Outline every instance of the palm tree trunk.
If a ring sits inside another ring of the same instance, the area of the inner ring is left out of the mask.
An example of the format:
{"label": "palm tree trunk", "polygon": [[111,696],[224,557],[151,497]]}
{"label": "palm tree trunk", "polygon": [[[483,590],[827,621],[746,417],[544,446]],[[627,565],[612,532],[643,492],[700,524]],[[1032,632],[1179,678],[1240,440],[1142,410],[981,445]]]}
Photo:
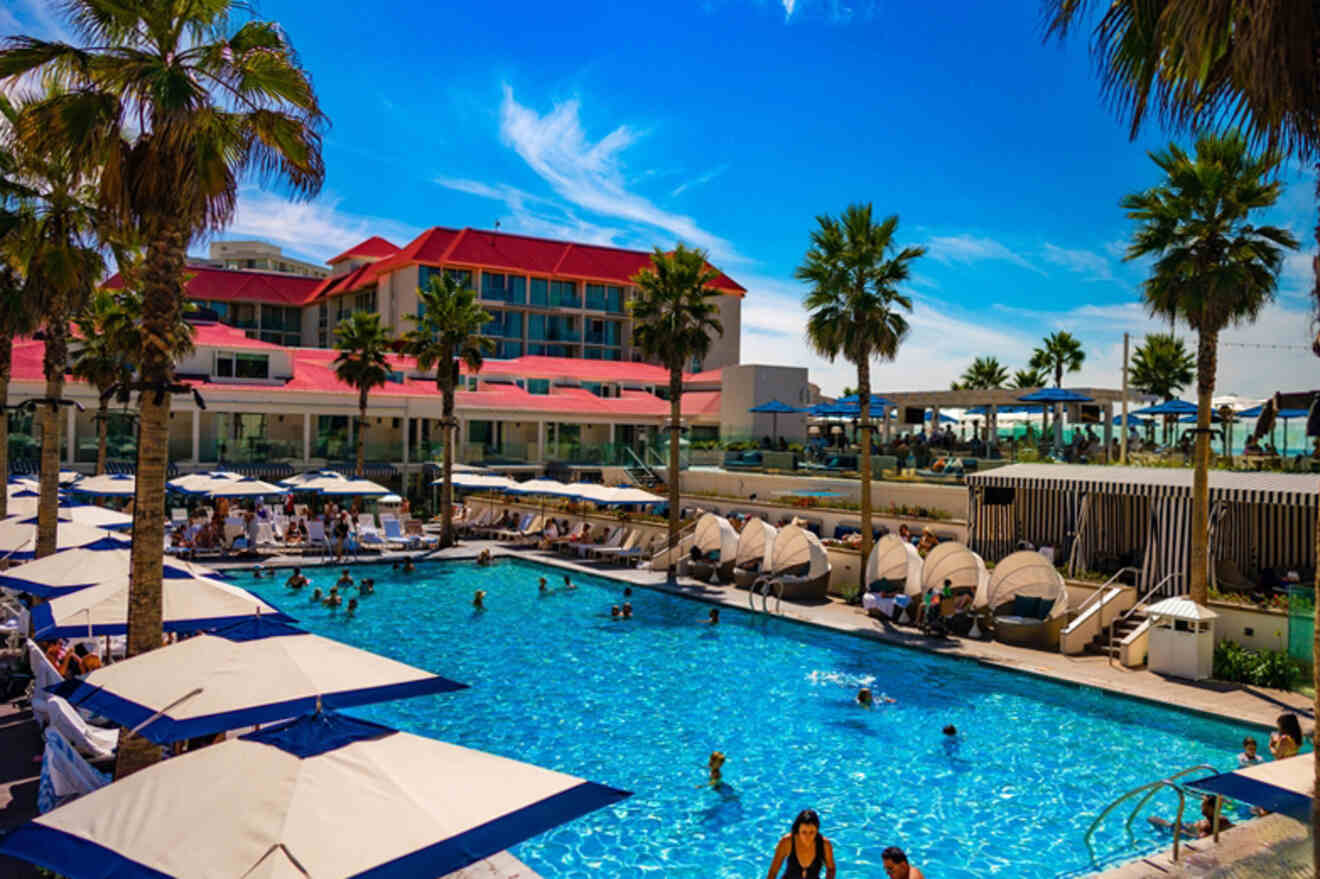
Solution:
{"label": "palm tree trunk", "polygon": [[[163,637],[162,580],[164,537],[165,484],[168,450],[168,430],[171,401],[170,394],[151,389],[139,392],[139,433],[134,504],[126,653],[129,658],[162,647]],[[179,227],[171,227],[149,243],[144,263],[143,282],[141,376],[145,385],[165,384],[173,379],[172,337],[179,322],[183,297],[182,281],[187,237]],[[115,770],[117,780],[159,761],[160,747],[121,728]]]}
{"label": "palm tree trunk", "polygon": [[1191,554],[1188,587],[1192,600],[1204,604],[1208,598],[1209,530],[1208,474],[1211,450],[1209,429],[1211,424],[1211,403],[1215,384],[1217,331],[1202,330],[1199,337],[1197,363],[1197,390],[1198,398],[1197,433],[1195,438]]}
{"label": "palm tree trunk", "polygon": [[357,426],[356,447],[356,464],[355,475],[359,478],[363,478],[365,473],[365,437],[366,427],[367,393],[365,389],[360,391],[359,402],[359,417]]}
{"label": "palm tree trunk", "polygon": [[[0,335],[0,481],[7,481],[9,472],[8,444],[9,440],[8,423],[8,389],[12,367],[13,336]],[[7,515],[7,498],[8,494],[7,490],[0,493],[0,519]]]}
{"label": "palm tree trunk", "polygon": [[108,414],[109,400],[103,397],[99,402],[98,415],[98,448],[95,475],[100,475],[106,472],[108,436]]}
{"label": "palm tree trunk", "polygon": [[[443,414],[442,425],[444,440],[441,498],[442,532],[440,544],[442,548],[454,545],[452,492],[453,488],[452,478],[454,463],[454,439],[456,431],[454,422],[455,392],[452,380],[446,380],[441,384]],[[442,373],[448,374],[452,373],[452,360],[447,357],[440,367]]]}
{"label": "palm tree trunk", "polygon": [[[60,426],[62,411],[59,405],[53,402],[39,407],[42,425],[40,461],[40,494],[38,506],[37,541],[34,556],[39,559],[56,552],[59,475],[60,467]],[[47,398],[52,401],[62,399],[67,351],[67,319],[60,302],[52,308],[47,320],[44,362]]]}
{"label": "palm tree trunk", "polygon": [[859,590],[857,600],[859,604],[867,585],[865,581],[867,564],[871,551],[873,533],[872,516],[871,420],[870,411],[871,385],[869,363],[869,351],[859,359],[857,364],[859,401],[860,455],[859,461],[860,479],[861,554],[859,568]]}
{"label": "palm tree trunk", "polygon": [[669,388],[671,409],[669,430],[670,436],[667,473],[669,506],[668,515],[668,526],[669,568],[672,573],[677,563],[674,553],[677,544],[680,525],[679,452],[681,410],[682,376],[681,365],[670,368],[670,377]]}

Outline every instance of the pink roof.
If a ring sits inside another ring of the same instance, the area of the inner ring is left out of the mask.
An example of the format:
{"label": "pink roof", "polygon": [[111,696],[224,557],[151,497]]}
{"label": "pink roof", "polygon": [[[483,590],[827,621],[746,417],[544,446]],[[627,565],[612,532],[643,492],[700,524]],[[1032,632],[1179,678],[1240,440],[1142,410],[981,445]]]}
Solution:
{"label": "pink roof", "polygon": [[[300,306],[309,302],[323,283],[322,279],[253,271],[245,271],[190,265],[185,270],[189,277],[185,284],[186,295],[195,300],[211,300],[229,302],[251,302],[295,306]],[[122,280],[117,273],[104,282],[107,288],[116,289],[122,286]]]}
{"label": "pink roof", "polygon": [[718,416],[720,412],[721,393],[717,391],[692,391],[683,393],[681,407],[682,414],[686,416],[696,416],[700,415],[713,416]]}
{"label": "pink roof", "polygon": [[703,371],[699,373],[690,373],[684,376],[683,380],[685,384],[692,383],[720,383],[722,380],[722,367]]}
{"label": "pink roof", "polygon": [[398,246],[379,236],[373,236],[328,260],[326,264],[333,265],[344,260],[356,257],[370,259],[380,259],[394,254],[399,250]]}
{"label": "pink roof", "polygon": [[199,347],[217,347],[274,350],[286,350],[281,346],[248,337],[243,330],[219,323],[199,322],[194,323],[194,344]]}
{"label": "pink roof", "polygon": [[630,381],[651,384],[663,384],[668,382],[668,369],[651,364],[633,362],[539,356],[526,356],[505,360],[487,360],[480,371],[483,376],[511,376],[533,378],[567,378],[591,381]]}

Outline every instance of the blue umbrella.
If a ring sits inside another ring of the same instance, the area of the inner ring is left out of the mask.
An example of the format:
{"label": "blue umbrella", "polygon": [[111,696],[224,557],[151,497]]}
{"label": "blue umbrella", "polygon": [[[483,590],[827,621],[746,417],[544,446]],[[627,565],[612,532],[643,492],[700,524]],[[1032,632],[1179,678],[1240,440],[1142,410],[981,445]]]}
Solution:
{"label": "blue umbrella", "polygon": [[[896,404],[879,395],[871,394],[871,406],[873,410],[882,407],[892,407]],[[860,402],[860,398],[858,394],[854,393],[837,399],[835,403],[844,404],[850,404],[854,406],[858,406]]]}
{"label": "blue umbrella", "polygon": [[[1149,424],[1149,420],[1144,418],[1137,417],[1130,413],[1127,417],[1128,425],[1144,425]],[[1116,426],[1122,426],[1124,417],[1120,414],[1113,417],[1112,424]]]}
{"label": "blue umbrella", "polygon": [[802,410],[784,403],[776,399],[773,399],[767,402],[751,408],[747,411],[754,413],[765,413],[772,414],[772,432],[775,438],[778,439],[777,420],[778,414],[789,414],[802,412]]}
{"label": "blue umbrella", "polygon": [[1059,388],[1045,388],[1018,398],[1021,402],[1045,403],[1093,402],[1093,398],[1087,396],[1071,390]]}
{"label": "blue umbrella", "polygon": [[1197,410],[1197,405],[1176,399],[1133,411],[1129,414],[1136,415],[1176,415],[1195,414]]}
{"label": "blue umbrella", "polygon": [[[958,420],[946,414],[942,413],[940,415],[940,423],[956,423]],[[927,410],[925,414],[925,420],[928,421],[932,420],[933,412],[932,410]]]}
{"label": "blue umbrella", "polygon": [[[1285,432],[1284,436],[1283,455],[1287,455],[1288,447],[1287,420],[1294,418],[1304,418],[1308,416],[1308,410],[1302,409],[1281,409],[1276,413],[1276,417],[1285,422],[1284,427]],[[1263,408],[1261,404],[1237,413],[1240,418],[1259,418]]]}

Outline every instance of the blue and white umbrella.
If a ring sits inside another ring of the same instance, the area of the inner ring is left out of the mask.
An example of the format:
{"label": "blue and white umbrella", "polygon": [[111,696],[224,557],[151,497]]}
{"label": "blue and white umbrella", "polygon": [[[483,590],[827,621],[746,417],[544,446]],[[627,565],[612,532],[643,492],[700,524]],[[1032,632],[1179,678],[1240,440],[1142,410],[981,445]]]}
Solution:
{"label": "blue and white umbrella", "polygon": [[465,689],[464,685],[402,663],[307,632],[262,615],[96,670],[85,677],[64,682],[51,689],[73,704],[161,744],[287,719],[316,711],[317,707],[339,708]]}
{"label": "blue and white umbrella", "polygon": [[[126,549],[129,545],[129,540],[104,529],[73,522],[58,523],[56,530],[56,555],[77,549],[97,550]],[[37,524],[35,518],[9,517],[0,521],[0,557],[15,561],[32,559],[35,554],[37,539]],[[4,585],[3,574],[0,574],[0,585]],[[18,569],[10,568],[5,574]]]}
{"label": "blue and white umbrella", "polygon": [[135,493],[135,476],[127,474],[103,474],[99,476],[88,477],[79,481],[71,487],[70,491],[91,496],[116,497],[133,497]]}
{"label": "blue and white umbrella", "polygon": [[58,517],[61,522],[70,522],[115,531],[128,530],[132,528],[133,516],[93,504],[69,504],[58,507]]}
{"label": "blue and white umbrella", "polygon": [[0,852],[47,868],[70,879],[264,877],[432,879],[460,869],[561,824],[624,799],[628,793],[537,766],[406,733],[332,712],[306,716],[159,763],[82,797],[13,830],[0,844]]}
{"label": "blue and white umbrella", "polygon": [[[131,562],[130,543],[123,538],[103,531],[101,539],[81,546],[58,551],[52,555],[0,571],[0,586],[29,593],[40,598],[52,598],[113,581],[128,581]],[[165,559],[163,565],[164,580],[224,579],[224,575],[197,564],[183,560]],[[67,532],[77,534],[82,532],[71,525],[57,529],[57,537]]]}

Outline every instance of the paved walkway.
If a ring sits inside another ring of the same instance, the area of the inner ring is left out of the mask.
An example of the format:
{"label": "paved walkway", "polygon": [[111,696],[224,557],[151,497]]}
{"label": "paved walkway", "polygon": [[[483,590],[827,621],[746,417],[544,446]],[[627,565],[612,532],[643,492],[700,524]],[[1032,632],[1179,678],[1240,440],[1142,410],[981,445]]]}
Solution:
{"label": "paved walkway", "polygon": [[[0,832],[4,832],[37,816],[36,802],[40,765],[37,761],[42,751],[42,742],[30,711],[16,709],[12,704],[0,703]],[[38,872],[31,865],[0,855],[0,879],[36,879]]]}

